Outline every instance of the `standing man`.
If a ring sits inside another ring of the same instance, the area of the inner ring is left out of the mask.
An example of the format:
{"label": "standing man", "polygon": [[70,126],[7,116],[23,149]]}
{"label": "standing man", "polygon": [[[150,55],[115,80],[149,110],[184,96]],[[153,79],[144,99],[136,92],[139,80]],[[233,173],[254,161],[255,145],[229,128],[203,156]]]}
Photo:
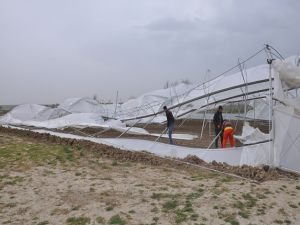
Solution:
{"label": "standing man", "polygon": [[219,136],[220,136],[221,145],[222,147],[222,142],[223,138],[222,129],[223,122],[224,122],[222,114],[223,108],[222,106],[219,106],[217,111],[216,111],[214,115],[213,120],[215,127],[215,132],[216,136],[218,136],[215,141],[215,148],[218,148],[218,144]]}
{"label": "standing man", "polygon": [[169,139],[169,143],[172,144],[173,144],[172,135],[173,130],[174,126],[174,124],[175,120],[173,115],[171,111],[167,109],[167,106],[164,106],[163,108],[166,114],[167,120],[167,127]]}

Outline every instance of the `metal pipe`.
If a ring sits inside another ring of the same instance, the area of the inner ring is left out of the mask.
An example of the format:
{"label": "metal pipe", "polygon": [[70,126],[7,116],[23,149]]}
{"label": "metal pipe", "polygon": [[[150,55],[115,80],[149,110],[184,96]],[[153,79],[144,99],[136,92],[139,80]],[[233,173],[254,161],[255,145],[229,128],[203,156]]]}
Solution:
{"label": "metal pipe", "polygon": [[[203,96],[196,97],[192,99],[182,102],[173,106],[169,107],[170,110],[195,101],[198,100],[205,98],[209,96],[212,96],[216,94],[231,90],[238,88],[244,87],[246,85],[244,84],[240,84],[235,86],[234,86],[223,89],[207,94],[201,95]],[[123,119],[121,120],[122,122],[139,119],[146,118],[152,116],[156,116],[154,115],[160,114],[164,112],[163,110],[159,111],[159,112],[137,117],[133,118]],[[264,83],[269,81],[269,79],[264,79],[262,80],[251,82],[248,84],[248,86],[257,84]],[[257,93],[261,91],[255,91],[257,92],[251,92],[253,93]],[[232,97],[231,97],[227,99],[232,99]],[[251,94],[250,92],[249,94]],[[241,96],[243,96],[242,94]]]}

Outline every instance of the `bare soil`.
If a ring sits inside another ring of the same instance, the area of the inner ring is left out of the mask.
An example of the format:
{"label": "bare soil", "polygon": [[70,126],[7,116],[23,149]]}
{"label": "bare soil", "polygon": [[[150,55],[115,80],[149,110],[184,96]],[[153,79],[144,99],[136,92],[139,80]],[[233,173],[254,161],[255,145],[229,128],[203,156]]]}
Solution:
{"label": "bare soil", "polygon": [[[278,171],[266,171],[262,169],[256,170],[271,176],[263,182],[252,182],[212,172],[190,165],[168,159],[163,159],[143,152],[133,153],[94,143],[54,137],[50,135],[35,134],[31,132],[0,128],[0,224],[26,225],[31,224],[64,224],[68,225],[85,224],[179,224],[239,224],[244,225],[257,224],[300,224],[300,218],[300,183],[296,176]],[[200,158],[190,156],[184,160],[199,165],[206,165]],[[227,166],[213,163],[212,168]]]}
{"label": "bare soil", "polygon": [[[174,139],[174,144],[182,146],[192,147],[199,148],[207,148],[215,138],[215,133],[213,125],[208,123],[207,121],[199,120],[189,120],[185,121],[181,120],[176,120],[174,128],[174,134],[189,134],[199,136],[192,140],[186,140]],[[65,132],[80,135],[90,135],[101,138],[113,138],[118,137],[121,133],[115,130],[104,131],[103,129],[95,128],[87,128],[81,129],[67,128],[62,132]],[[146,129],[148,132],[153,133],[161,134],[164,130],[166,125],[162,124],[137,124],[136,127],[140,127]],[[250,125],[259,128],[263,132],[268,133],[269,125],[267,121],[255,120],[257,121],[250,121]],[[136,138],[146,140],[150,140],[154,141],[158,138],[154,136],[142,135],[132,135],[127,133],[123,135],[122,134],[122,138]],[[235,134],[238,135],[242,134],[243,121],[231,121],[235,129]],[[157,142],[168,143],[168,138],[161,137]],[[238,147],[242,145],[237,139],[235,142],[235,146]],[[220,141],[219,146],[222,145]],[[60,132],[62,130],[56,130]],[[211,146],[214,147],[214,144]]]}

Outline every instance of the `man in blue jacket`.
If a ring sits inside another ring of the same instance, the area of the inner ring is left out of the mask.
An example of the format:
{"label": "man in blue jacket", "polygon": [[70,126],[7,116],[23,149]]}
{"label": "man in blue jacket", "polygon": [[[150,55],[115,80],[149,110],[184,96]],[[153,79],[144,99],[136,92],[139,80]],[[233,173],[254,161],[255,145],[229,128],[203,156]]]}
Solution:
{"label": "man in blue jacket", "polygon": [[174,124],[175,120],[173,115],[171,111],[167,109],[167,106],[164,106],[163,108],[166,114],[167,120],[167,126],[169,139],[169,143],[172,144],[173,144],[172,135],[173,130],[174,126]]}

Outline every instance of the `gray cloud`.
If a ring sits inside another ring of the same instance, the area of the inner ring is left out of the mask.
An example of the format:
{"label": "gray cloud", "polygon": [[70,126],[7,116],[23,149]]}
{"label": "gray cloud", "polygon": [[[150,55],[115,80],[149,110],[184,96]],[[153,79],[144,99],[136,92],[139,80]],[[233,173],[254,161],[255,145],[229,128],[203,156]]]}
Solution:
{"label": "gray cloud", "polygon": [[[207,69],[211,69],[213,74],[217,74],[236,63],[238,57],[246,57],[262,47],[267,42],[279,49],[284,56],[299,54],[300,48],[298,44],[300,37],[298,27],[300,4],[297,0],[265,0],[245,1],[237,0],[207,1],[203,0],[179,1],[95,1],[40,1],[2,0],[0,4],[0,104],[12,104],[26,102],[48,103],[59,102],[68,97],[97,95],[105,99],[114,99],[117,89],[124,99],[130,96],[136,96],[144,92],[159,88],[168,80],[178,80],[187,78],[195,82],[200,82]],[[251,62],[248,66],[264,63],[266,59],[262,56]]]}
{"label": "gray cloud", "polygon": [[175,18],[162,18],[161,20],[155,21],[151,23],[144,27],[147,29],[155,31],[175,31],[179,32],[186,31],[191,31],[197,29],[197,23],[194,21],[189,21],[179,20]]}

